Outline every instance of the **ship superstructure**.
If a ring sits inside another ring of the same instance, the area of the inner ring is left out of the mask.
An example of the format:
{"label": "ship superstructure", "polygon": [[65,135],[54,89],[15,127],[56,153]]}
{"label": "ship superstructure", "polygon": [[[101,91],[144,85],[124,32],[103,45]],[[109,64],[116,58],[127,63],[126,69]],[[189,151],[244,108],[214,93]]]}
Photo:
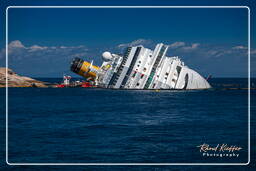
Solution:
{"label": "ship superstructure", "polygon": [[86,62],[78,58],[74,59],[71,65],[71,70],[76,73],[80,75],[93,82],[96,86],[105,88],[124,89],[207,89],[211,87],[207,80],[195,71],[185,66],[183,62],[176,56],[172,57],[165,56],[168,49],[168,46],[161,43],[156,45],[155,49],[153,50],[141,46],[128,47],[124,55],[111,54],[110,52],[103,52],[103,59],[104,61],[100,67],[95,66],[91,63]]}

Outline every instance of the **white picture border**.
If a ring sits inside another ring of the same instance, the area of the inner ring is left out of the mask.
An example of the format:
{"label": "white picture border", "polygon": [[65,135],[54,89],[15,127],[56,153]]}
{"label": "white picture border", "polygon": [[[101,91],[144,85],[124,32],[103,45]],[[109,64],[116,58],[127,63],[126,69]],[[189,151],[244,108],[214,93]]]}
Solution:
{"label": "white picture border", "polygon": [[[250,162],[250,75],[250,21],[250,8],[247,6],[8,6],[6,9],[6,163],[9,165],[248,165]],[[8,160],[8,69],[7,71],[8,65],[8,10],[12,8],[246,8],[248,11],[248,162],[246,163],[10,163]]]}

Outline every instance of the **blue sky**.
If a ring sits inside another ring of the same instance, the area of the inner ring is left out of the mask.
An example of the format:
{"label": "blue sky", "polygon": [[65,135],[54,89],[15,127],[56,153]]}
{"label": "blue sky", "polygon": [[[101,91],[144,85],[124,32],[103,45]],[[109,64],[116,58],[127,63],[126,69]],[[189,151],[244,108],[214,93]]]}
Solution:
{"label": "blue sky", "polygon": [[[9,42],[12,48],[9,57],[9,65],[19,73],[35,77],[45,77],[62,75],[61,73],[68,72],[70,60],[74,57],[78,56],[84,59],[95,60],[98,65],[101,61],[100,54],[106,50],[111,50],[118,53],[122,51],[121,44],[129,45],[139,42],[146,47],[152,48],[156,43],[161,42],[172,46],[169,51],[170,56],[180,56],[188,66],[205,75],[212,74],[217,77],[245,77],[247,74],[247,49],[248,33],[247,22],[248,12],[246,8],[236,9],[38,9],[23,9],[11,8],[9,11]],[[56,1],[38,1],[34,2],[30,1],[23,1],[15,2],[19,5],[59,5]],[[66,1],[62,1],[62,5],[113,5],[116,1],[103,2],[96,4],[87,1],[87,4],[77,1],[72,4]],[[135,5],[174,5],[161,3],[157,4],[152,1],[140,1]],[[197,1],[193,5],[197,5],[201,2],[202,5],[208,5],[213,4],[212,1]],[[40,68],[28,67],[29,63],[35,65],[40,63]],[[4,61],[4,50],[2,50],[0,56],[0,60]],[[173,0],[177,5],[191,5],[183,1],[179,4]],[[240,5],[229,1],[222,1],[230,5]],[[0,44],[4,49],[4,40],[0,40]],[[255,56],[252,61],[252,64],[256,64]],[[252,48],[255,43],[255,39],[252,39]],[[133,5],[119,3],[118,5]],[[256,73],[256,70],[252,69],[252,73]],[[254,54],[255,49],[251,48]],[[175,45],[181,45],[176,48]]]}
{"label": "blue sky", "polygon": [[106,44],[113,45],[119,43],[132,41],[139,38],[145,38],[163,42],[167,41],[178,41],[210,43],[218,44],[220,43],[227,44],[246,44],[247,40],[247,9],[179,9],[122,9],[37,9],[15,9],[9,9],[9,40],[20,40],[29,45],[37,44],[50,45],[57,45],[61,44],[70,46],[84,44],[92,46],[102,46]]}

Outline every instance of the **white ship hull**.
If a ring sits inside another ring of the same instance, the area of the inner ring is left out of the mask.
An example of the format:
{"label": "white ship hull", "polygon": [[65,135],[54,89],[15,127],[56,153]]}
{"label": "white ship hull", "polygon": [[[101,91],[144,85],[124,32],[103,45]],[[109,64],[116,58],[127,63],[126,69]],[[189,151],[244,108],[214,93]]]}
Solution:
{"label": "white ship hull", "polygon": [[[195,71],[185,66],[183,62],[177,57],[169,57],[165,55],[169,47],[161,43],[156,46],[154,50],[149,49],[142,46],[128,47],[126,53],[122,56],[118,55],[107,52],[103,53],[104,62],[95,73],[96,77],[94,80],[96,85],[99,87],[119,89],[207,89],[211,87],[207,80]],[[81,75],[87,75],[90,70],[90,67],[87,71]],[[72,65],[74,69],[74,61]],[[76,68],[77,71],[79,68]]]}

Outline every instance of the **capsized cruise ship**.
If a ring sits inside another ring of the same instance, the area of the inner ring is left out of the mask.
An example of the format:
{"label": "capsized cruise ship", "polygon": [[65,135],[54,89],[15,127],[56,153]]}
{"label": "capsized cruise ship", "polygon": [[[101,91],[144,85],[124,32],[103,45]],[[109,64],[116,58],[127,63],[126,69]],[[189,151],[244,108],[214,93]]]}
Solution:
{"label": "capsized cruise ship", "polygon": [[108,52],[104,52],[102,55],[104,60],[101,66],[96,66],[90,63],[78,58],[74,59],[71,64],[71,71],[72,71],[82,76],[92,83],[98,87],[106,88],[121,89],[207,89],[211,87],[207,80],[195,71],[186,66],[177,56],[171,57],[166,56],[166,53],[169,47],[161,43],[156,45],[154,50],[149,49],[141,46],[128,47],[124,55],[119,55]]}

